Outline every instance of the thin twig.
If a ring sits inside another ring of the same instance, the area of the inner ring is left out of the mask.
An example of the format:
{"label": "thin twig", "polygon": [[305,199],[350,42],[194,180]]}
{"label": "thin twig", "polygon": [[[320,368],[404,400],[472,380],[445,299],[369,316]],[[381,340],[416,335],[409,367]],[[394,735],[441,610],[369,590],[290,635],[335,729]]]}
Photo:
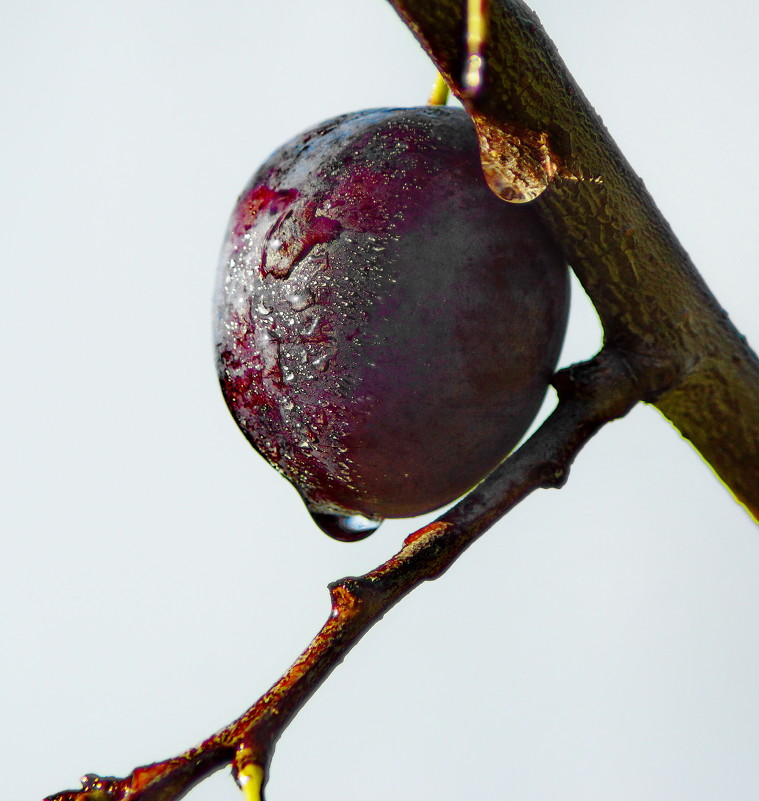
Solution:
{"label": "thin twig", "polygon": [[432,523],[408,536],[396,555],[364,576],[345,578],[329,586],[332,603],[330,616],[316,637],[279,681],[236,721],[180,756],[138,768],[125,778],[85,776],[82,790],[67,791],[50,797],[45,801],[176,801],[202,780],[224,765],[231,764],[238,781],[246,784],[246,796],[253,799],[264,781],[276,742],[293,717],[352,648],[391,607],[422,582],[440,577],[469,545],[534,489],[563,486],[575,455],[602,425],[625,414],[644,396],[624,357],[615,351],[605,350],[592,360],[560,372],[553,380],[559,395],[559,405],[533,436],[463,500]]}

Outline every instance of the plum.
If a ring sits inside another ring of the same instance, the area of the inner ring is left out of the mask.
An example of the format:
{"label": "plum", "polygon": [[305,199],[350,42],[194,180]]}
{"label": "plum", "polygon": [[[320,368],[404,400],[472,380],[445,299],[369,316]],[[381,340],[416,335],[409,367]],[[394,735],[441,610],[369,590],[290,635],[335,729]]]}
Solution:
{"label": "plum", "polygon": [[384,517],[410,517],[436,509],[464,494],[503,460],[523,435],[539,409],[563,341],[568,309],[568,271],[561,253],[532,206],[506,204],[490,192],[483,178],[476,135],[470,119],[462,110],[448,107],[367,110],[336,117],[300,135],[275,152],[249,181],[232,214],[218,273],[215,330],[218,372],[223,394],[236,422],[251,444],[296,487],[319,526],[336,539],[354,540],[370,534]]}

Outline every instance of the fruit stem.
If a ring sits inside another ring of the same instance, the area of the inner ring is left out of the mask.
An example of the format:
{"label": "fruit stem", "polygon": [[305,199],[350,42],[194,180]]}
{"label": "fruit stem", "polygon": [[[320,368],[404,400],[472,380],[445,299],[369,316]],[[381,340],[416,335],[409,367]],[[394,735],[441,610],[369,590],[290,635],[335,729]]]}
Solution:
{"label": "fruit stem", "polygon": [[437,73],[437,75],[428,99],[428,105],[435,106],[446,106],[449,95],[449,87],[440,73]]}

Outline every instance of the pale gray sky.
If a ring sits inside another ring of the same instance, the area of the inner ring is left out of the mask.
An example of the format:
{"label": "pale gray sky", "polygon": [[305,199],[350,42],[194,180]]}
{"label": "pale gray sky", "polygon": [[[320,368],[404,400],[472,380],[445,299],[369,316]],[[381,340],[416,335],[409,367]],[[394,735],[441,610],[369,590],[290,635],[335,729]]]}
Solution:
{"label": "pale gray sky", "polygon": [[[216,385],[211,345],[210,300],[218,251],[233,201],[259,163],[284,140],[327,117],[364,107],[423,104],[433,77],[432,66],[383,0],[166,2],[5,2],[0,40],[2,309],[3,412],[0,708],[4,797],[31,801],[76,784],[82,773],[118,774],[181,751],[232,720],[269,686],[315,634],[328,612],[327,582],[369,569],[389,556],[416,523],[396,521],[355,546],[332,542],[314,528],[293,490],[250,449],[228,415]],[[272,765],[268,799],[513,799],[517,801],[703,801],[759,797],[759,584],[759,531],[670,425],[651,408],[641,408],[603,431],[578,458],[566,489],[535,494],[479,542],[440,580],[416,591],[367,636],[283,735]],[[756,10],[737,0],[714,4],[648,0],[625,6],[603,0],[533,2],[571,70],[659,204],[724,307],[755,348],[759,346],[755,132],[759,127]],[[593,355],[600,335],[586,301],[576,292],[563,365]],[[224,771],[188,797],[193,801],[233,801],[239,793]]]}

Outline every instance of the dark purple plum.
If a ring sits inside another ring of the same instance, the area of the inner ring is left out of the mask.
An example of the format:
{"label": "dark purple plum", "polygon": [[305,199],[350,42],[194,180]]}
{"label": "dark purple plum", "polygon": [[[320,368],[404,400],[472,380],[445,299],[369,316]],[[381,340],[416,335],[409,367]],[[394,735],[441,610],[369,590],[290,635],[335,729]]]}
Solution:
{"label": "dark purple plum", "polygon": [[381,518],[413,516],[439,508],[463,494],[489,473],[519,441],[540,407],[563,340],[568,308],[568,273],[564,260],[531,206],[507,204],[492,195],[483,178],[475,130],[464,111],[446,107],[366,110],[332,119],[293,139],[270,157],[245,187],[232,216],[219,270],[215,327],[220,383],[230,411],[250,443],[297,488],[321,528],[339,539],[359,539],[376,528]]}

